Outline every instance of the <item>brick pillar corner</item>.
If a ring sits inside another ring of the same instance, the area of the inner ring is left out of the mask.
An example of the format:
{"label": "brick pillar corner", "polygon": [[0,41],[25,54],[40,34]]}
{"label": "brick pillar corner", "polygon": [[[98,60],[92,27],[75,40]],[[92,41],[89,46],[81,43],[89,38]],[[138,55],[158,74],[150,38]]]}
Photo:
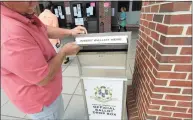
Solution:
{"label": "brick pillar corner", "polygon": [[191,119],[192,117],[192,62],[192,42],[191,38],[192,34],[191,30],[192,26],[192,21],[191,6],[192,2],[160,2],[152,1],[150,2],[143,2],[142,7],[140,19],[139,38],[137,42],[137,46],[135,64],[132,87],[133,87],[135,99],[139,115],[139,120],[145,120],[149,119],[154,120],[176,120]]}

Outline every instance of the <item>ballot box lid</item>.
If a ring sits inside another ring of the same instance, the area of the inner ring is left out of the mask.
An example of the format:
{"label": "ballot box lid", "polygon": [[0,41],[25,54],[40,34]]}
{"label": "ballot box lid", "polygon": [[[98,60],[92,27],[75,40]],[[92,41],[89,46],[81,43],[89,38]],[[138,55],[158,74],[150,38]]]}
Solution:
{"label": "ballot box lid", "polygon": [[109,51],[127,51],[130,38],[131,32],[112,32],[110,33],[98,33],[86,34],[78,35],[75,39],[75,41],[81,48],[80,52],[92,52]]}

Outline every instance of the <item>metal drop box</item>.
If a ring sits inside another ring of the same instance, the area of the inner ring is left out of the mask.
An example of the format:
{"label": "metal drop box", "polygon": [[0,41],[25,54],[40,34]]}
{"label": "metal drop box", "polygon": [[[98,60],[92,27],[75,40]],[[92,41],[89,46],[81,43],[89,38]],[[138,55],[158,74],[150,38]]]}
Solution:
{"label": "metal drop box", "polygon": [[77,58],[80,75],[84,98],[86,109],[87,107],[88,118],[89,120],[100,119],[115,119],[120,120],[127,119],[126,104],[127,78],[129,69],[128,64],[128,52],[130,49],[131,32],[114,32],[112,33],[98,33],[83,35],[78,35],[75,39],[76,42],[81,48],[80,52],[77,54]]}

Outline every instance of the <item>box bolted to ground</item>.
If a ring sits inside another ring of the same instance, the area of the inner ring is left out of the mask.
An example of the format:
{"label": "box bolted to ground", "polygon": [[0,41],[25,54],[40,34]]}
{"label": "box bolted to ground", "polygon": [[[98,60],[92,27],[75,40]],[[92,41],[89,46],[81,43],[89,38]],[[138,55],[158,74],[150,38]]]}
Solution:
{"label": "box bolted to ground", "polygon": [[81,47],[80,51],[77,55],[78,64],[80,75],[81,82],[84,96],[85,105],[87,109],[88,119],[92,120],[97,119],[127,119],[126,104],[127,78],[128,74],[128,65],[129,65],[127,61],[130,44],[131,36],[131,32],[119,32],[115,33],[97,33],[84,35],[80,35],[75,38],[76,43]]}

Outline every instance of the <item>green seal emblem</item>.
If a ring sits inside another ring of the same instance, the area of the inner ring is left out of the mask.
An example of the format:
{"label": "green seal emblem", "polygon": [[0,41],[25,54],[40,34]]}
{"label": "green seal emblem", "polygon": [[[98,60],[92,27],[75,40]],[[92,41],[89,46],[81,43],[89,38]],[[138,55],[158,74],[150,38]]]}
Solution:
{"label": "green seal emblem", "polygon": [[100,86],[102,87],[97,87],[93,90],[95,90],[95,100],[99,101],[100,102],[104,102],[102,103],[107,102],[112,100],[112,89],[109,88],[104,86]]}

